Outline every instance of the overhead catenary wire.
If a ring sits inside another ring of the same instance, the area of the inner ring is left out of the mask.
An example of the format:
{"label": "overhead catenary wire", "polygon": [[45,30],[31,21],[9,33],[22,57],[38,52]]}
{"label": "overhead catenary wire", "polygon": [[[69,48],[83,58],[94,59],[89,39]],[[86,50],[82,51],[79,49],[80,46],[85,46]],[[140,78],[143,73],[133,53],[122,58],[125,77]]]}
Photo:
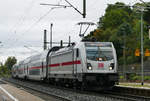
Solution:
{"label": "overhead catenary wire", "polygon": [[[34,27],[34,25],[41,21],[44,17],[49,14],[49,13],[53,8],[48,11],[47,13],[42,16],[29,28],[28,31],[30,30],[31,27]],[[12,38],[12,37],[9,37],[8,40],[11,40],[11,39],[14,40],[14,42],[10,44],[10,46],[9,47],[14,47],[16,43],[17,44],[20,39],[19,38]],[[12,52],[15,56],[17,56],[15,50],[14,49],[12,49]],[[26,32],[19,34],[19,36],[22,36]],[[15,26],[13,26],[14,28],[17,29],[17,28],[15,28],[18,23],[17,22]],[[24,19],[22,19],[22,22],[25,19],[25,16],[23,17]],[[21,18],[19,19],[19,23],[21,21]],[[15,33],[13,34],[17,35],[15,30]],[[10,31],[14,29],[10,29]],[[11,34],[12,35],[13,33]],[[23,41],[23,40],[20,40]],[[29,11],[29,10],[28,10]],[[27,31],[26,31],[27,32]]]}
{"label": "overhead catenary wire", "polygon": [[49,11],[48,9],[48,12],[47,12],[42,16],[34,23],[24,32],[20,34],[24,34],[31,30],[32,27],[32,30],[35,26],[37,24],[46,16],[54,9],[52,7]]}
{"label": "overhead catenary wire", "polygon": [[42,3],[39,5],[47,5],[51,6],[62,7],[66,8],[67,7],[72,7],[67,5],[54,4],[48,4]]}
{"label": "overhead catenary wire", "polygon": [[63,8],[61,7],[53,7],[50,9],[43,15],[35,22],[25,31],[22,33],[20,33],[20,36],[28,32],[32,29],[43,19],[53,10],[57,8]]}
{"label": "overhead catenary wire", "polygon": [[76,10],[79,14],[83,15],[77,8],[72,5],[69,1],[65,0],[68,4]]}
{"label": "overhead catenary wire", "polygon": [[[18,37],[15,36],[17,35],[17,34],[22,37],[22,35],[30,31],[32,27],[35,27],[37,23],[39,23],[44,17],[48,15],[51,10],[55,9],[55,7],[52,8],[46,13],[38,19],[35,23],[31,25],[32,26],[28,28],[25,32],[18,34],[18,26],[19,28],[21,24],[22,25],[25,21],[25,19],[28,15],[29,17],[29,12],[32,10],[30,9],[34,7],[32,5],[33,1],[34,1],[36,0],[32,0],[31,4],[27,9],[25,13],[22,13],[26,15],[21,15],[19,19],[18,20],[18,21],[15,25],[11,27],[9,31],[10,33],[10,35],[8,35],[8,39],[6,40],[9,40],[5,42],[10,42],[8,41],[13,40],[13,42],[8,45],[10,46],[6,46],[8,47],[6,48],[13,47],[19,42],[17,41],[23,41],[22,38]],[[16,49],[11,49],[11,50],[15,57],[16,55],[17,57],[15,50]],[[12,37],[13,36],[14,36],[16,37]]]}
{"label": "overhead catenary wire", "polygon": [[[54,9],[56,8],[60,8],[60,7],[53,7],[53,8],[51,8],[50,10],[48,10],[48,12],[45,13],[44,15],[43,15],[24,32],[19,34],[19,36],[22,36],[24,34],[28,32],[31,30],[31,28],[34,28],[46,16]],[[14,39],[14,43],[17,43],[19,39],[18,38]],[[13,45],[14,46],[14,44],[11,45],[11,46]],[[20,40],[23,41],[23,40]],[[61,7],[62,8],[62,7]]]}
{"label": "overhead catenary wire", "polygon": [[[28,32],[35,27],[38,23],[39,22],[46,16],[50,13],[49,12],[56,8],[62,8],[60,7],[54,7],[50,9],[47,13],[42,16],[33,24],[24,32],[19,34],[20,36]],[[71,7],[69,6],[63,6],[63,5],[61,6],[65,8],[66,7]],[[59,4],[62,0],[61,0],[57,3]],[[15,39],[15,41],[18,41],[18,39]]]}
{"label": "overhead catenary wire", "polygon": [[[12,26],[12,28],[8,31],[11,33],[9,38],[8,39],[9,41],[12,37],[10,36],[13,34],[15,34],[16,36],[16,32],[18,28],[18,26],[19,28],[21,24],[22,25],[26,17],[29,16],[31,9],[32,11],[33,5],[35,2],[35,0],[32,0],[29,5],[25,10],[23,14],[25,15],[21,15],[18,20],[15,24],[16,25]],[[13,30],[13,33],[12,32]],[[9,36],[9,35],[8,34],[8,36]],[[15,32],[15,33],[14,33],[14,32]]]}
{"label": "overhead catenary wire", "polygon": [[[47,10],[49,11],[47,12],[43,15],[35,22],[25,31],[24,32],[19,34],[19,36],[23,37],[22,36],[22,35],[30,31],[32,27],[32,30],[42,19],[50,13],[53,9],[49,9],[51,10]],[[14,41],[14,43],[17,43],[18,40],[20,40],[16,38]],[[22,39],[21,41],[23,41]],[[14,44],[13,43],[13,45],[14,45]]]}
{"label": "overhead catenary wire", "polygon": [[[13,44],[17,44],[12,42],[12,44],[11,42],[9,46],[7,46],[7,42],[10,42],[10,40],[18,40],[14,37],[12,37],[17,35],[16,32],[19,26],[22,25],[26,17],[30,15],[29,14],[33,7],[33,5],[35,2],[35,0],[32,0],[28,6],[27,5],[27,9],[26,7],[22,14],[24,15],[19,16],[18,21],[12,26],[10,26],[10,29],[8,30],[8,34],[7,38],[9,39],[5,39],[7,40],[3,42],[5,45],[5,49],[8,48],[8,49],[13,46],[15,45]],[[12,55],[13,53],[16,58],[17,56],[17,55],[15,51],[15,49],[11,48],[11,52],[8,53],[11,53],[12,51]]]}
{"label": "overhead catenary wire", "polygon": [[[20,25],[24,25],[23,24],[27,16],[29,16],[31,9],[32,11],[33,5],[35,2],[35,0],[32,0],[29,5],[30,6],[26,6],[28,7],[24,10],[24,14],[23,12],[24,15],[21,15],[16,23],[11,27],[9,31],[8,31],[10,35],[8,35],[8,40],[7,38],[8,41],[7,42],[11,40],[14,40],[15,42],[13,43],[10,44],[11,47],[15,45],[13,44],[15,44],[16,41],[17,42],[17,38],[12,36],[16,36],[17,35],[17,31],[19,30],[17,30]],[[12,54],[13,52],[14,56],[17,56],[15,51],[16,50],[12,49]],[[12,33],[12,31],[13,31],[13,32]]]}

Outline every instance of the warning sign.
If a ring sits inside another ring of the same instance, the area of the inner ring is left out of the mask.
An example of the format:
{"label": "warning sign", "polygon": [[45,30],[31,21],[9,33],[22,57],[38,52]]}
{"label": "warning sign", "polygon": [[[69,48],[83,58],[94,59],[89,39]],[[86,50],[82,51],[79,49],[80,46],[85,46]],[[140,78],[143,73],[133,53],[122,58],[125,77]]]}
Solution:
{"label": "warning sign", "polygon": [[150,56],[150,52],[149,49],[146,49],[145,54],[145,56]]}
{"label": "warning sign", "polygon": [[137,49],[135,51],[135,56],[140,56],[140,51],[141,50]]}

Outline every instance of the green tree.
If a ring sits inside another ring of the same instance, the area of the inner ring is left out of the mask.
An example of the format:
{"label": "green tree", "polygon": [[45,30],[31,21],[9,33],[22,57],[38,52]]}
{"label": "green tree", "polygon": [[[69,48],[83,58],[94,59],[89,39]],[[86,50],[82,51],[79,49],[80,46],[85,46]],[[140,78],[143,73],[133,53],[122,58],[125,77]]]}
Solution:
{"label": "green tree", "polygon": [[144,13],[144,20],[149,23],[147,24],[150,24],[150,23],[150,6],[149,9],[148,7]]}
{"label": "green tree", "polygon": [[[137,64],[140,60],[140,57],[138,57],[134,56],[134,53],[137,48],[141,49],[140,48],[141,44],[140,40],[141,34],[141,13],[138,6],[146,6],[145,4],[141,3],[136,3],[133,8],[131,8],[123,3],[119,2],[116,2],[118,3],[108,5],[108,6],[106,9],[105,14],[101,17],[99,18],[98,27],[88,35],[84,38],[88,38],[89,39],[93,37],[97,39],[98,41],[103,42],[109,42],[107,41],[113,42],[114,45],[116,49],[119,62],[117,63],[122,64],[123,62],[123,54],[124,36],[125,34],[126,44],[125,42],[126,48],[126,58],[127,64],[131,64],[137,62]],[[144,12],[144,25],[143,29],[144,35],[144,50],[146,49],[150,49],[150,41],[148,38],[148,29],[147,27],[149,23],[150,25],[150,9],[146,9],[148,10]],[[150,3],[146,3],[149,4],[150,4]]]}
{"label": "green tree", "polygon": [[144,13],[144,19],[149,25],[150,23],[150,2],[149,2],[145,4],[143,4],[146,8],[145,12]]}
{"label": "green tree", "polygon": [[104,16],[100,18],[100,21],[98,23],[100,28],[106,29],[109,28],[116,28],[121,25],[121,24],[125,22],[129,22],[131,19],[130,15],[132,11],[130,8],[131,7],[126,7],[124,3],[121,3],[117,2],[117,3],[113,5],[109,5],[106,10],[106,12]]}
{"label": "green tree", "polygon": [[4,65],[1,63],[0,68],[0,76],[3,76],[9,73],[8,68]]}
{"label": "green tree", "polygon": [[18,60],[14,57],[8,57],[5,63],[5,65],[10,71],[12,67],[17,61]]}

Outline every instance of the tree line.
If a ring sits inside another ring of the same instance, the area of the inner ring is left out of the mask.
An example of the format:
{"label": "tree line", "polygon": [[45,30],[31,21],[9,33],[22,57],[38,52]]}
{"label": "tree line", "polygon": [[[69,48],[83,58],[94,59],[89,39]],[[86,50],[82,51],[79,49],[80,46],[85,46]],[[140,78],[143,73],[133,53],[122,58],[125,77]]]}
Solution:
{"label": "tree line", "polygon": [[3,76],[9,76],[11,73],[11,69],[13,65],[17,63],[17,59],[14,57],[8,57],[4,64],[2,63],[0,63],[0,74],[1,78]]}
{"label": "tree line", "polygon": [[[149,49],[150,49],[150,41],[148,33],[148,27],[150,24],[150,2],[144,3],[137,3],[132,6],[132,7],[125,4],[126,3],[118,2],[114,3],[116,4],[109,4],[105,11],[105,14],[101,17],[99,19],[98,23],[98,27],[93,31],[91,31],[88,35],[83,38],[83,40],[87,40],[93,38],[101,42],[109,42],[107,41],[113,42],[117,52],[119,64],[122,65],[124,60],[123,55],[123,50],[125,50],[126,58],[126,60],[125,60],[127,64],[139,63],[140,61],[140,56],[138,57],[134,54],[136,49],[140,49],[141,45],[140,40],[141,42],[141,19],[141,15],[140,6],[145,7],[145,11],[143,13],[143,23],[144,43],[144,50]],[[145,61],[147,58],[148,57],[144,57]]]}

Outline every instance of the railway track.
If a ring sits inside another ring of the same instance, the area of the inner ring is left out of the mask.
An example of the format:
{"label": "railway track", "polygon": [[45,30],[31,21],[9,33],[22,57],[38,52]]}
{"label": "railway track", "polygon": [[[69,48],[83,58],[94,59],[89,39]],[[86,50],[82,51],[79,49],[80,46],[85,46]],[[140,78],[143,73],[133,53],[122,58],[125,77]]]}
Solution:
{"label": "railway track", "polygon": [[75,90],[68,88],[52,86],[48,84],[36,82],[34,81],[28,81],[18,80],[10,78],[4,79],[2,79],[6,81],[22,87],[25,88],[31,89],[42,93],[45,94],[47,94],[63,101],[150,101],[150,99],[149,97],[139,96],[128,94],[120,93],[119,91],[119,93],[115,91],[105,91],[101,92],[97,91],[85,91]]}
{"label": "railway track", "polygon": [[113,97],[117,99],[121,99],[127,101],[150,101],[150,97],[141,96],[130,94],[122,93],[110,91],[106,91],[102,93],[106,95],[104,96],[108,96],[113,98]]}

